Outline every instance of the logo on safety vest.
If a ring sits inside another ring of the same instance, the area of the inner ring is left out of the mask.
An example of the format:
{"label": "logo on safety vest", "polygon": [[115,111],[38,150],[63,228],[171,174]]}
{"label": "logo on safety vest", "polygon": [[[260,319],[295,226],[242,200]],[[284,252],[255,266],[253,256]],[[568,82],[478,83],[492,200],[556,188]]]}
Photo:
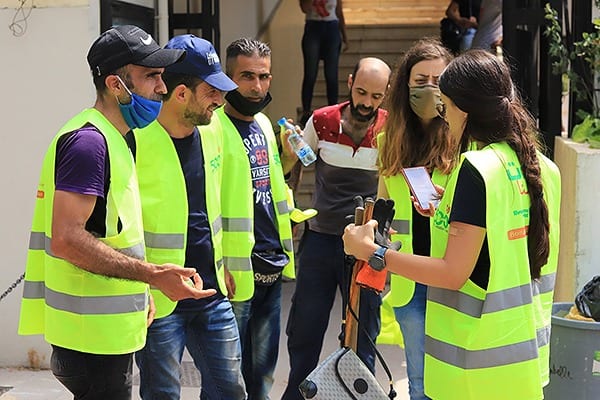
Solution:
{"label": "logo on safety vest", "polygon": [[528,230],[528,226],[524,226],[524,227],[512,229],[507,232],[508,236],[508,240],[514,240],[523,238],[527,236]]}

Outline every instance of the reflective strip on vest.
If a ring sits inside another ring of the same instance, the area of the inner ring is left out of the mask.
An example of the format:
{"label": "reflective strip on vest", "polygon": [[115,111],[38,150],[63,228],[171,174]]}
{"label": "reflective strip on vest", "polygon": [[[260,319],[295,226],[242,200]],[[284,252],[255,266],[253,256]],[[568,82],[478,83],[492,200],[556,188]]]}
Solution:
{"label": "reflective strip on vest", "polygon": [[82,315],[127,313],[131,312],[142,311],[147,307],[148,303],[146,294],[141,294],[110,296],[74,296],[58,292],[46,287],[44,282],[40,282],[24,281],[23,298],[32,299],[45,299],[48,306],[60,310]]}
{"label": "reflective strip on vest", "polygon": [[223,219],[221,215],[218,215],[211,225],[212,229],[212,232],[213,236],[217,236],[215,235],[222,230],[223,226]]}
{"label": "reflective strip on vest", "polygon": [[225,256],[222,261],[227,267],[229,271],[252,271],[252,266],[250,257],[241,257]]}
{"label": "reflective strip on vest", "polygon": [[150,248],[171,249],[180,249],[184,248],[184,234],[174,233],[155,233],[147,231],[144,232],[145,242],[146,246]]}
{"label": "reflective strip on vest", "polygon": [[45,296],[46,304],[52,308],[77,314],[84,315],[115,314],[144,311],[148,305],[148,294],[121,295],[115,296],[74,296],[54,291],[46,287],[45,290]]}
{"label": "reflective strip on vest", "polygon": [[477,350],[469,350],[434,339],[427,335],[425,339],[425,346],[429,355],[450,365],[463,369],[475,369],[488,368],[518,363],[538,358],[538,346],[535,339],[489,349]]}
{"label": "reflective strip on vest", "polygon": [[25,281],[24,284],[23,294],[23,298],[32,299],[43,299],[45,291],[45,283],[42,281]]}
{"label": "reflective strip on vest", "polygon": [[288,214],[290,211],[287,201],[287,199],[285,200],[283,200],[276,203],[276,206],[279,214]]}
{"label": "reflective strip on vest", "polygon": [[551,291],[554,283],[555,273],[540,277],[540,284],[534,283],[527,284],[497,292],[493,292],[487,293],[485,301],[471,296],[463,292],[459,292],[452,290],[437,288],[430,288],[428,295],[428,300],[438,303],[462,313],[475,318],[480,318],[483,314],[487,314],[505,310],[531,303],[532,299],[531,293],[537,291],[539,286],[546,291]]}
{"label": "reflective strip on vest", "polygon": [[533,280],[532,285],[533,295],[535,296],[543,294],[552,292],[554,290],[556,275],[555,271],[554,273],[543,275],[537,280]]}
{"label": "reflective strip on vest", "polygon": [[[46,236],[44,232],[30,232],[29,250],[44,250],[48,255],[56,258],[60,258],[53,255],[51,251],[51,239]],[[120,248],[114,248],[114,250],[131,257],[139,259],[144,259],[144,247],[142,244],[138,244],[127,248],[118,249]]]}
{"label": "reflective strip on vest", "polygon": [[46,254],[52,255],[50,249],[50,239],[46,237],[45,232],[30,232],[29,246],[29,250],[45,250]]}
{"label": "reflective strip on vest", "polygon": [[282,243],[284,250],[289,252],[293,251],[293,239],[285,239],[281,241],[283,242]]}
{"label": "reflective strip on vest", "polygon": [[548,325],[536,330],[536,335],[538,347],[542,347],[548,345],[550,341],[551,327]]}
{"label": "reflective strip on vest", "polygon": [[410,222],[411,221],[402,219],[402,220],[398,219],[394,219],[392,222],[391,227],[395,230],[397,234],[410,234]]}
{"label": "reflective strip on vest", "polygon": [[228,218],[224,217],[222,220],[222,225],[223,229],[227,232],[253,232],[253,223],[252,219],[248,218]]}

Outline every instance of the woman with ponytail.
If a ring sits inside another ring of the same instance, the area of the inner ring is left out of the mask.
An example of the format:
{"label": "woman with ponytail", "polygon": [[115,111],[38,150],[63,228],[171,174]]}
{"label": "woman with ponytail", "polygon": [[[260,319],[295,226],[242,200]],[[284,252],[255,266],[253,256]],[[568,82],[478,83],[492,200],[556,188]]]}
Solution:
{"label": "woman with ponytail", "polygon": [[[513,85],[508,66],[488,52],[474,49],[451,61],[438,80],[441,93],[440,112],[448,122],[450,135],[460,142],[464,151],[476,144],[478,150],[463,153],[458,167],[451,174],[440,203],[433,216],[430,257],[388,251],[382,256],[389,271],[428,286],[425,334],[425,393],[436,400],[455,399],[543,399],[542,389],[549,381],[549,342],[552,301],[558,253],[560,193],[560,175],[557,166],[539,152],[534,121],[524,108]],[[348,225],[344,235],[345,252],[368,261],[379,248],[373,241],[374,220],[363,226]]]}

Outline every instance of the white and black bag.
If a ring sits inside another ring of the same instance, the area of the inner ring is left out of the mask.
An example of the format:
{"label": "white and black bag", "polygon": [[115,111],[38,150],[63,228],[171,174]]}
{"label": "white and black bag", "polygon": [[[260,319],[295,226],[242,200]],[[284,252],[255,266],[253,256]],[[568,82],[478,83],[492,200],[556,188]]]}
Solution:
{"label": "white and black bag", "polygon": [[348,399],[359,400],[383,400],[390,399],[376,379],[352,349],[348,348],[340,348],[330,355],[309,374],[299,387],[300,391],[305,399],[318,400]]}

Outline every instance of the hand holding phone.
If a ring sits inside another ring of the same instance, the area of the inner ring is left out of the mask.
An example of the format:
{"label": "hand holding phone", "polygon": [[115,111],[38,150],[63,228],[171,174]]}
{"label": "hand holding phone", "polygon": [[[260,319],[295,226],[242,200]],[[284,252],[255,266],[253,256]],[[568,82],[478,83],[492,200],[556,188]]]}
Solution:
{"label": "hand holding phone", "polygon": [[412,194],[422,209],[427,210],[430,208],[430,203],[433,203],[436,208],[438,206],[440,199],[437,191],[426,168],[424,167],[413,167],[409,168],[403,168],[401,171],[409,187]]}

